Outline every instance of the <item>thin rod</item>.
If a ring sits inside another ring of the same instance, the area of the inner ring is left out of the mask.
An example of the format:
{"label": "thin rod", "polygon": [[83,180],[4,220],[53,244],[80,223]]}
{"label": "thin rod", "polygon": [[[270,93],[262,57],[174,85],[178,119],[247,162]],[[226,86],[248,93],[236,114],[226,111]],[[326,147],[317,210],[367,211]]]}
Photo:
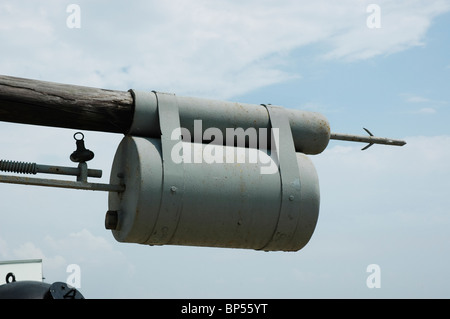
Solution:
{"label": "thin rod", "polygon": [[330,138],[330,139],[348,141],[356,142],[360,142],[374,144],[380,144],[389,145],[402,146],[406,144],[406,142],[402,140],[399,140],[387,138],[383,138],[371,136],[365,136],[355,135],[336,133],[331,133]]}
{"label": "thin rod", "polygon": [[63,180],[45,179],[25,177],[9,176],[4,175],[0,175],[0,183],[20,184],[27,185],[41,186],[63,188],[67,188],[85,190],[99,191],[116,192],[122,192],[126,189],[124,185],[103,184],[97,183],[79,182],[67,181]]}
{"label": "thin rod", "polygon": [[[71,167],[55,166],[36,164],[36,172],[39,173],[55,174],[62,175],[67,175],[76,176],[80,175],[80,168]],[[102,170],[92,169],[88,169],[87,174],[88,177],[102,178]]]}
{"label": "thin rod", "polygon": [[[80,176],[82,172],[80,166],[76,168],[74,167],[54,166],[44,165],[33,163],[0,160],[0,171],[9,172],[13,172],[23,174],[34,174],[41,173],[63,175]],[[87,177],[91,177],[102,178],[102,170],[92,169],[87,169]]]}

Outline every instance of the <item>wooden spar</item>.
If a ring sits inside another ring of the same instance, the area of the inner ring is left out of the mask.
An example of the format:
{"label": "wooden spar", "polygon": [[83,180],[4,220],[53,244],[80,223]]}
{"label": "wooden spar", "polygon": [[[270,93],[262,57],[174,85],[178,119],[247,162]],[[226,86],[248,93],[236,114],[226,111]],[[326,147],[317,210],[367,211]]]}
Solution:
{"label": "wooden spar", "polygon": [[95,131],[122,133],[126,133],[130,127],[133,119],[134,107],[133,97],[130,92],[109,90],[79,86],[5,76],[0,76],[0,121],[37,125]]}

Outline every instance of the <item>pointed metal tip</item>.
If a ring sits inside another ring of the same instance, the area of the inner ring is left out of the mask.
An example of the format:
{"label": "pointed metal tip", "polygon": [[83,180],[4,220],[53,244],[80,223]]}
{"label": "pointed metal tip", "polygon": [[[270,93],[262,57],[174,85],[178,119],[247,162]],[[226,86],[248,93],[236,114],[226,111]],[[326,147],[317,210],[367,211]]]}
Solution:
{"label": "pointed metal tip", "polygon": [[398,146],[402,146],[406,144],[406,142],[402,140],[397,140],[389,138],[385,138],[375,137],[367,128],[362,128],[371,136],[365,136],[345,134],[335,133],[331,133],[330,139],[357,142],[370,143],[361,150],[366,150],[370,147],[375,144],[394,145]]}
{"label": "pointed metal tip", "polygon": [[367,150],[369,148],[373,145],[375,144],[373,143],[371,143],[369,144],[360,150],[362,151]]}
{"label": "pointed metal tip", "polygon": [[363,128],[370,136],[374,136],[368,129],[364,128]]}

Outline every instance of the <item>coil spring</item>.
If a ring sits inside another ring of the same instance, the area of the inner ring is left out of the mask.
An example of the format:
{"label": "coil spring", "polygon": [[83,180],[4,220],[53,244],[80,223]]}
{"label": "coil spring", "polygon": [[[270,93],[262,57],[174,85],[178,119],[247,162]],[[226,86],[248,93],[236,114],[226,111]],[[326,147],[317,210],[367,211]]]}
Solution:
{"label": "coil spring", "polygon": [[22,174],[36,174],[37,170],[36,163],[28,163],[24,162],[10,161],[0,160],[0,171],[17,173]]}

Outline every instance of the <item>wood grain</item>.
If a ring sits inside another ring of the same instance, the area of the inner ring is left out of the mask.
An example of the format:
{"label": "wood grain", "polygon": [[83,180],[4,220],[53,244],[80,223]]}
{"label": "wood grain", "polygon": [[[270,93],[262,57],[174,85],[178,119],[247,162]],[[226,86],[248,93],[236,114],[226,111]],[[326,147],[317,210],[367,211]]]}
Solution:
{"label": "wood grain", "polygon": [[134,110],[134,101],[130,92],[109,90],[64,84],[6,76],[0,76],[0,121],[65,128],[120,133],[126,133],[131,126]]}

